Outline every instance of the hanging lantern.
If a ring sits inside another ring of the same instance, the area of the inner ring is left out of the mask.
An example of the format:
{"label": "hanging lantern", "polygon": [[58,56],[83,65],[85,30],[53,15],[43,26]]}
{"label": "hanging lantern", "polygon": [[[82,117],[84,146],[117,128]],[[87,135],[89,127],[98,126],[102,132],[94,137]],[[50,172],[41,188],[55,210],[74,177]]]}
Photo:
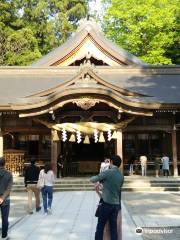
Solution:
{"label": "hanging lantern", "polygon": [[90,144],[90,141],[88,135],[86,135],[83,143],[86,144]]}
{"label": "hanging lantern", "polygon": [[117,131],[114,131],[111,138],[113,139],[117,139]]}
{"label": "hanging lantern", "polygon": [[104,137],[103,132],[100,133],[99,142],[105,142],[105,138]]}
{"label": "hanging lantern", "polygon": [[79,131],[77,131],[77,143],[80,143],[81,141],[81,132]]}
{"label": "hanging lantern", "polygon": [[94,131],[94,140],[96,144],[98,141],[98,132],[96,128]]}
{"label": "hanging lantern", "polygon": [[59,141],[60,140],[58,135],[57,130],[54,130],[53,133],[53,139],[51,140],[55,141]]}
{"label": "hanging lantern", "polygon": [[70,139],[69,137],[69,142],[75,142],[76,141],[75,134],[71,134]]}
{"label": "hanging lantern", "polygon": [[111,141],[112,135],[111,130],[109,129],[107,134],[108,140],[109,141]]}
{"label": "hanging lantern", "polygon": [[64,143],[67,139],[67,133],[65,129],[62,129],[62,140]]}

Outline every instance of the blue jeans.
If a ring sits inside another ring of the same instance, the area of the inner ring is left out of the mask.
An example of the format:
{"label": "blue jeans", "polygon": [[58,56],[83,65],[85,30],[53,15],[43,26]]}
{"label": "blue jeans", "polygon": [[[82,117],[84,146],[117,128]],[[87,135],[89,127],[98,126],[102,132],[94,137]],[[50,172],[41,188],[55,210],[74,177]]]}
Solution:
{"label": "blue jeans", "polygon": [[47,208],[48,208],[52,209],[51,208],[53,197],[53,187],[51,186],[46,186],[46,185],[42,188],[41,192],[42,190],[42,194],[43,202],[44,212],[47,213]]}
{"label": "blue jeans", "polygon": [[6,202],[0,205],[1,212],[2,224],[2,238],[5,238],[7,235],[9,223],[8,221],[10,206],[10,201],[8,200],[6,200]]}
{"label": "blue jeans", "polygon": [[103,240],[103,236],[104,228],[107,222],[109,221],[110,231],[111,240],[117,240],[118,237],[117,232],[117,220],[118,212],[120,209],[120,205],[109,204],[104,202],[103,202],[100,209],[99,214],[98,221],[96,229],[95,238],[95,240]]}

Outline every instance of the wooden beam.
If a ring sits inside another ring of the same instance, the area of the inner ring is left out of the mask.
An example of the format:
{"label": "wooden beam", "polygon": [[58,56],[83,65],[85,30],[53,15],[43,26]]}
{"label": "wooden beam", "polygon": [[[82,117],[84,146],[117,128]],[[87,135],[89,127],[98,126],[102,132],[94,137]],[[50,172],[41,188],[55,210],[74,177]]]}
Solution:
{"label": "wooden beam", "polygon": [[123,173],[123,147],[122,142],[123,144],[122,137],[122,130],[118,130],[117,133],[117,137],[116,144],[115,148],[117,148],[115,150],[116,154],[120,156],[122,161],[120,168],[120,169]]}
{"label": "wooden beam", "polygon": [[178,171],[177,156],[177,141],[176,134],[176,130],[177,129],[173,128],[172,133],[172,144],[173,160],[173,167],[174,177],[177,177],[178,175]]}
{"label": "wooden beam", "polygon": [[57,165],[58,149],[58,143],[57,141],[53,141],[54,131],[55,130],[51,130],[51,160],[52,168],[56,177],[57,173]]}

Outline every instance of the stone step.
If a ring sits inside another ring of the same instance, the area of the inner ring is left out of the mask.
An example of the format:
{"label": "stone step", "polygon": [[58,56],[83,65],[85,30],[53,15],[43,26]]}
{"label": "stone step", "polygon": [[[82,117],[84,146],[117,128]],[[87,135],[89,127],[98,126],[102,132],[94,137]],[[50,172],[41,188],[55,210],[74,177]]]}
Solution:
{"label": "stone step", "polygon": [[[159,186],[153,187],[149,186],[143,187],[145,186],[133,187],[124,186],[122,190],[123,191],[127,191],[144,192],[149,192],[153,191],[157,192],[170,191],[180,191],[180,187],[178,186],[163,186],[165,187]],[[68,187],[63,186],[59,187],[60,186],[54,186],[54,191],[86,191],[94,190],[94,186],[66,186]],[[26,191],[25,187],[21,186],[22,187],[13,187],[12,191],[15,192],[22,192]]]}
{"label": "stone step", "polygon": [[[180,184],[174,183],[152,183],[154,184],[148,183],[136,184],[132,184],[124,183],[123,187],[126,188],[124,187],[129,188],[127,187],[131,188],[148,187],[179,187],[180,185]],[[94,187],[94,185],[90,183],[91,184],[76,184],[72,183],[74,184],[68,183],[70,184],[56,184],[53,186],[60,188],[66,188],[83,187]],[[14,189],[19,188],[24,188],[24,184],[19,184],[17,185],[13,185],[13,187]]]}
{"label": "stone step", "polygon": [[[125,181],[123,187],[123,191],[141,191],[145,192],[158,191],[179,191],[180,189],[180,179],[178,178],[163,178],[139,177],[141,176],[136,177],[132,176],[134,177],[125,177]],[[54,187],[55,192],[56,191],[73,191],[94,190],[94,186],[89,180],[89,178],[65,178],[61,179],[56,179]],[[24,183],[23,178],[16,178],[14,182],[12,191],[18,192],[25,191]]]}
{"label": "stone step", "polygon": [[[180,184],[180,181],[172,180],[167,181],[167,180],[156,181],[156,180],[149,181],[149,180],[144,181],[144,179],[141,181],[134,180],[130,181],[127,181],[125,178],[124,184],[135,184],[133,183],[138,184],[167,184],[171,183],[176,184]],[[71,180],[73,181],[55,181],[55,184],[61,185],[64,184],[69,184],[67,185],[72,184],[93,184],[89,181],[75,181]],[[13,183],[14,186],[19,185],[24,185],[24,182],[22,181],[17,181]]]}

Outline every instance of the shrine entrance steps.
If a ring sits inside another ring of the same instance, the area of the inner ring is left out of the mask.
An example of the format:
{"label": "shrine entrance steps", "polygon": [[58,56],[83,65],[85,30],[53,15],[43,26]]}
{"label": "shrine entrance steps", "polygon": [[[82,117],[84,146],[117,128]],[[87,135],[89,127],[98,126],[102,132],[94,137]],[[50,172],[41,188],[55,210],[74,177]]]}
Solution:
{"label": "shrine entrance steps", "polygon": [[[144,177],[138,176],[132,175],[134,176],[125,176],[125,181],[123,187],[123,191],[145,192],[154,192],[175,191],[180,191],[180,177],[175,178],[173,177],[158,177],[160,178],[152,177]],[[74,177],[66,177],[64,178],[56,179],[54,187],[55,192],[56,191],[89,191],[94,190],[94,186],[89,180],[90,177],[80,177],[82,178]],[[24,182],[24,181],[23,177],[15,177],[14,180],[13,189],[11,189],[15,192],[20,192],[25,191]]]}

